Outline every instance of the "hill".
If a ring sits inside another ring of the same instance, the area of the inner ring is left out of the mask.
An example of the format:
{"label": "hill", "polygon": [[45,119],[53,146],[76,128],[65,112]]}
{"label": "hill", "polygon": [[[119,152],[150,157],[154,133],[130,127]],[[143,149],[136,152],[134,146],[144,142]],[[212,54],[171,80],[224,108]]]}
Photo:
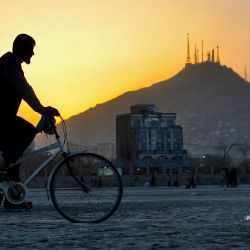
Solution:
{"label": "hill", "polygon": [[211,62],[207,62],[188,66],[170,79],[156,83],[149,87],[125,93],[118,97],[99,105],[71,118],[66,121],[70,141],[76,144],[83,145],[92,145],[100,143],[115,143],[115,119],[117,114],[128,113],[131,105],[136,104],[151,103],[156,104],[159,112],[175,112],[177,115],[177,124],[183,126],[184,138],[184,146],[191,155],[216,154],[221,147],[228,146],[233,143],[243,143],[250,142],[250,84],[242,78],[230,68]]}

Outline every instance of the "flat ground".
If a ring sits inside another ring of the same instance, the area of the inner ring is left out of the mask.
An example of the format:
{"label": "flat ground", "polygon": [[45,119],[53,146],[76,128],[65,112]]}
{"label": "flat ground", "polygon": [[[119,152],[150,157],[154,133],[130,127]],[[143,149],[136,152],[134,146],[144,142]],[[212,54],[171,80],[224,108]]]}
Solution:
{"label": "flat ground", "polygon": [[216,186],[207,186],[194,189],[160,187],[152,188],[125,188],[122,202],[120,208],[110,219],[100,224],[73,224],[63,219],[55,210],[50,201],[47,200],[45,190],[31,190],[29,199],[35,204],[32,211],[17,210],[9,211],[0,208],[0,249],[137,249],[217,249],[250,249],[250,216],[250,193],[250,186],[240,186],[236,188],[220,188]]}

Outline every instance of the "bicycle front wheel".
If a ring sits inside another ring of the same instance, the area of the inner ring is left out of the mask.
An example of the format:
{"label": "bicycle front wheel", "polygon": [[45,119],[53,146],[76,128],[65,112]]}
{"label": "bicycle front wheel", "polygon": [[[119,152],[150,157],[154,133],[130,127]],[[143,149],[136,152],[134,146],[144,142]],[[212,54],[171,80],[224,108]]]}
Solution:
{"label": "bicycle front wheel", "polygon": [[70,155],[57,166],[52,176],[50,186],[50,192],[52,201],[56,209],[63,217],[71,222],[84,223],[98,223],[103,221],[110,217],[117,209],[121,201],[123,191],[121,178],[117,170],[112,163],[105,158],[99,155],[91,153],[85,153],[83,152]]}

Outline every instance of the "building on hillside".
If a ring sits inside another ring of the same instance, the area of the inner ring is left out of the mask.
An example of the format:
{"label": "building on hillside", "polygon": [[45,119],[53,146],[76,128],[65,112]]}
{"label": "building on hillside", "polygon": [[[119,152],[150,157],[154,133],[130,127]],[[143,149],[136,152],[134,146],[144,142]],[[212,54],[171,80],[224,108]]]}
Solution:
{"label": "building on hillside", "polygon": [[123,167],[123,172],[126,174],[133,174],[135,168],[147,168],[148,172],[150,168],[161,167],[165,168],[172,167],[190,165],[191,161],[187,159],[187,152],[183,148],[183,132],[182,127],[176,124],[176,113],[166,113],[156,112],[156,108],[154,104],[139,104],[131,106],[131,113],[118,115],[116,118],[116,142],[117,160],[121,162]]}

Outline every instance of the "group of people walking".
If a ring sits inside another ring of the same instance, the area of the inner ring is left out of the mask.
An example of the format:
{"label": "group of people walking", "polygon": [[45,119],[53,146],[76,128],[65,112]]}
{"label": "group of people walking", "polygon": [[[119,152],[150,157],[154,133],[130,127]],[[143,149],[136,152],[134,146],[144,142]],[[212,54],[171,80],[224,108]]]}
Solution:
{"label": "group of people walking", "polygon": [[[236,168],[225,168],[220,182],[220,186],[223,187],[238,187],[238,173]],[[196,188],[197,185],[195,175],[193,172],[188,174],[190,175],[188,176],[185,188]],[[172,179],[172,175],[169,174],[167,181],[167,186],[171,187],[171,186],[175,187],[179,187],[180,186],[178,173],[174,175],[174,180]],[[149,178],[148,176],[145,178],[144,187],[155,187],[156,185],[156,176],[153,172],[152,174]]]}

